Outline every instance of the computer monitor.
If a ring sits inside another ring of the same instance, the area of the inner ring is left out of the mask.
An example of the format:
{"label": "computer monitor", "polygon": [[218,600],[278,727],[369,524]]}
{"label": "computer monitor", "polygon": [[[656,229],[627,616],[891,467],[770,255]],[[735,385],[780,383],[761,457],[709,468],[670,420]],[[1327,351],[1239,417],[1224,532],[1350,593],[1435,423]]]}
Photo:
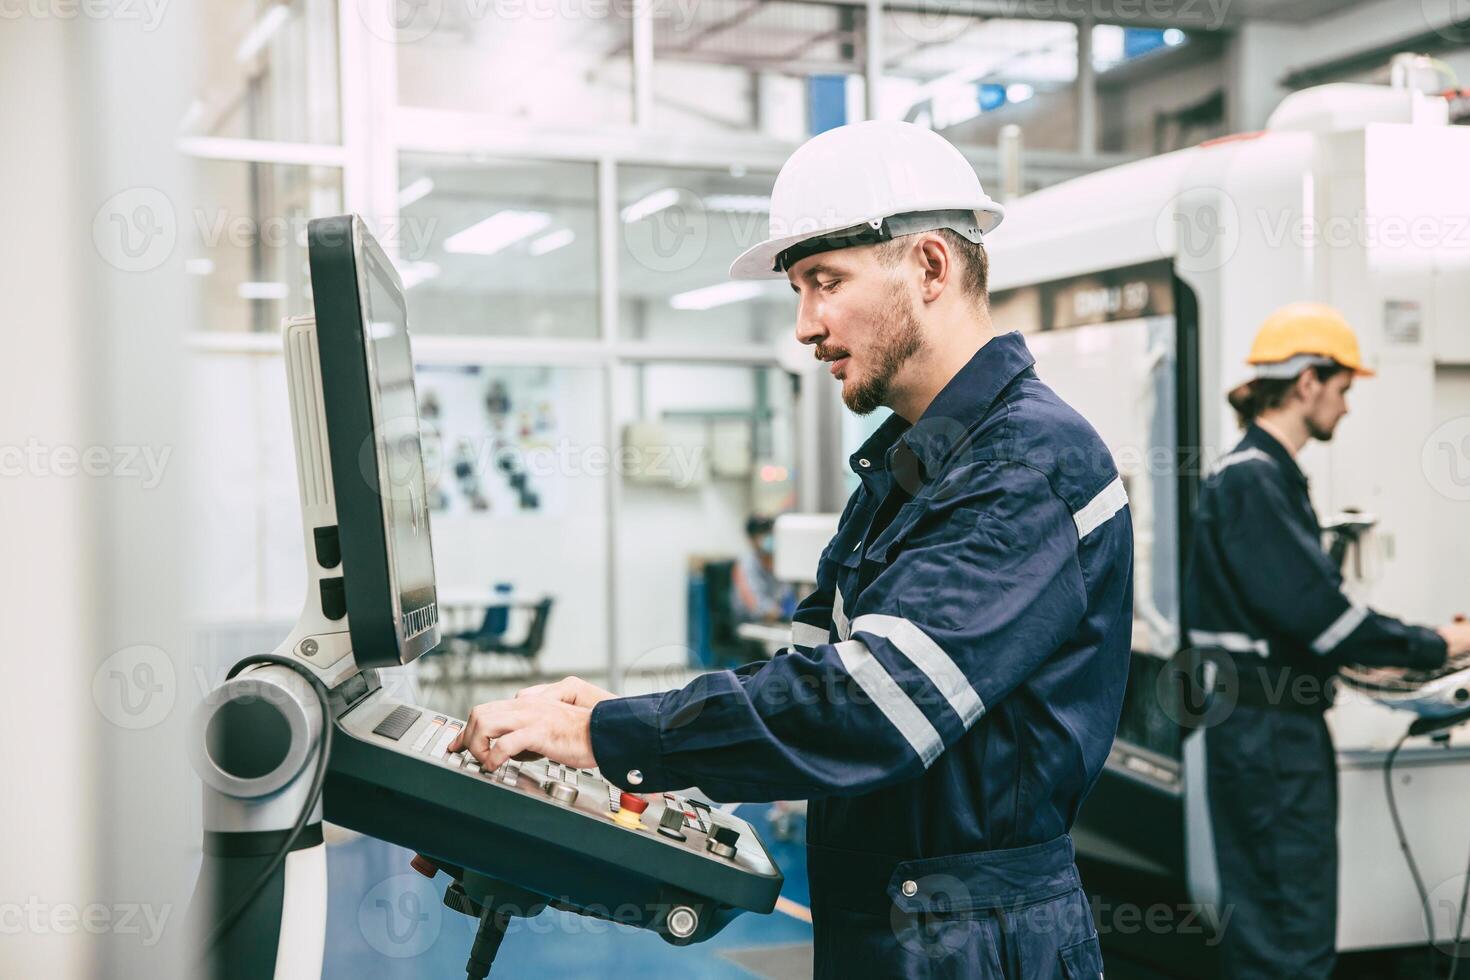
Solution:
{"label": "computer monitor", "polygon": [[345,598],[354,659],[361,669],[406,664],[436,646],[440,637],[427,495],[405,298],[400,278],[358,215],[316,219],[308,222],[308,248]]}

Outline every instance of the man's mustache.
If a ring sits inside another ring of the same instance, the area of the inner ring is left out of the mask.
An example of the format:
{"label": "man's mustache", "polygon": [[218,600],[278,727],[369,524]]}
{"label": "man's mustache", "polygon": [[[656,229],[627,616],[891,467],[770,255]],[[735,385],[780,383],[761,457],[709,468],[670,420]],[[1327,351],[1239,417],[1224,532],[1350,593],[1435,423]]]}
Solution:
{"label": "man's mustache", "polygon": [[821,361],[833,361],[841,358],[850,356],[850,351],[839,347],[822,345],[818,344],[814,350],[814,356]]}

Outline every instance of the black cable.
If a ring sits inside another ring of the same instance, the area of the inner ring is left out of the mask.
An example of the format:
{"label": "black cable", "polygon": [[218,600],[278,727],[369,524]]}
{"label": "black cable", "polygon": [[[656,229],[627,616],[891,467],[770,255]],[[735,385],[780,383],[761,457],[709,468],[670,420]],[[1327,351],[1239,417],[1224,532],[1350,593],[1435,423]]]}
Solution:
{"label": "black cable", "polygon": [[[1414,726],[1410,726],[1398,740],[1386,757],[1383,771],[1387,800],[1392,820],[1399,843],[1419,895],[1429,942],[1430,974],[1434,972],[1434,952],[1436,940],[1430,900],[1405,832],[1397,805],[1392,779],[1392,768],[1398,754],[1410,734],[1415,734]],[[1459,966],[1459,950],[1462,939],[1467,899],[1470,899],[1470,858],[1467,862],[1459,905],[1454,943],[1451,951],[1452,963],[1448,980],[1454,980]]]}
{"label": "black cable", "polygon": [[1434,963],[1433,954],[1435,935],[1430,901],[1402,823],[1398,809],[1392,779],[1392,768],[1398,754],[1410,733],[1407,727],[1384,760],[1383,775],[1387,801],[1392,821],[1400,848],[1403,853],[1421,902],[1421,908],[1428,937],[1431,974]]}
{"label": "black cable", "polygon": [[286,859],[307,823],[321,796],[332,742],[333,725],[328,692],[324,684],[315,676],[291,659],[273,654],[262,654],[243,659],[232,668],[225,680],[232,679],[248,666],[265,663],[287,666],[298,672],[310,682],[318,695],[322,714],[322,732],[319,740],[320,748],[316,767],[306,801],[287,836],[262,872],[246,891],[244,896],[212,929],[204,941],[200,957],[202,961],[256,899]]}

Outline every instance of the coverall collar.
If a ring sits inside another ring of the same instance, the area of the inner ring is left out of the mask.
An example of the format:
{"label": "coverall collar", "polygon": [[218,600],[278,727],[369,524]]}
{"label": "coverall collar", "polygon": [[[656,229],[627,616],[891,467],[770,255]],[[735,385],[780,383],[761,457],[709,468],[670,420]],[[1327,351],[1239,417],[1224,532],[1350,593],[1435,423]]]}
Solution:
{"label": "coverall collar", "polygon": [[1266,453],[1282,467],[1283,471],[1304,487],[1308,485],[1309,481],[1294,457],[1284,445],[1262,427],[1253,422],[1248,426],[1241,445],[1262,450]]}
{"label": "coverall collar", "polygon": [[1034,360],[1020,332],[1011,332],[994,337],[981,347],[936,396],[916,424],[912,425],[895,413],[889,416],[849,459],[850,468],[860,476],[889,469],[900,442],[914,455],[930,478],[937,473],[945,460],[968,431],[987,415],[1002,391],[1019,375],[1034,365]]}

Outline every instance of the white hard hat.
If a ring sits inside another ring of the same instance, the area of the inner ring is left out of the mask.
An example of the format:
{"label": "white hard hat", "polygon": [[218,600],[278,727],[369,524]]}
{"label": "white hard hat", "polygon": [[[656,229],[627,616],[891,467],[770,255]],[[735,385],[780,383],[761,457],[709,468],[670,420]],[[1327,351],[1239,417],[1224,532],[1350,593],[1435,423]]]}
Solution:
{"label": "white hard hat", "polygon": [[732,264],[729,275],[736,279],[778,278],[798,259],[817,252],[881,242],[902,235],[949,227],[975,242],[999,224],[1004,214],[1002,206],[986,195],[972,166],[952,144],[931,130],[907,122],[869,121],[833,128],[810,139],[793,153],[777,176],[771,197],[769,238],[741,254]]}

